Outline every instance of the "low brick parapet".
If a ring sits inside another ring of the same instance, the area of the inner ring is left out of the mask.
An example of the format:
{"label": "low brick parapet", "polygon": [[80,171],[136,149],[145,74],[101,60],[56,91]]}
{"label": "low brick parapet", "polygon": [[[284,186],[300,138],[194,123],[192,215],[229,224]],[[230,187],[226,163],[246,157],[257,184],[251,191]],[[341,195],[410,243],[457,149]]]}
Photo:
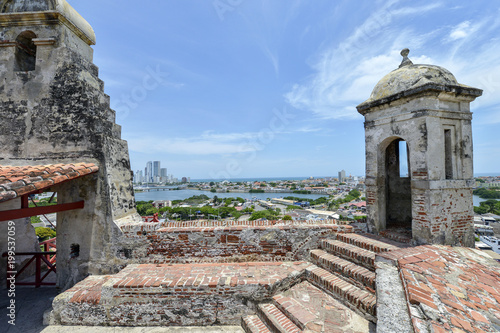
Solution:
{"label": "low brick parapet", "polygon": [[189,263],[212,262],[240,262],[309,260],[309,250],[317,247],[321,238],[335,238],[338,233],[352,233],[352,227],[348,225],[322,224],[276,225],[248,225],[216,226],[167,227],[151,229],[148,223],[143,229],[139,230],[132,228],[130,232],[125,233],[127,237],[135,237],[141,246],[127,250],[128,255],[132,262],[151,263]]}

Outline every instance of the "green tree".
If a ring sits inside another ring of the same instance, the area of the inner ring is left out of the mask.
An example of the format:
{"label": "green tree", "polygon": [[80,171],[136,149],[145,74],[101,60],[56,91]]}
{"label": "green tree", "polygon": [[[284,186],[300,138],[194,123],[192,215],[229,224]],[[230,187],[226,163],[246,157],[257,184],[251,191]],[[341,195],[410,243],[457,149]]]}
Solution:
{"label": "green tree", "polygon": [[152,216],[156,213],[158,213],[158,209],[154,207],[150,207],[152,208],[147,209],[144,214],[146,214],[142,216]]}
{"label": "green tree", "polygon": [[40,223],[42,222],[39,216],[31,216],[31,223],[33,224]]}
{"label": "green tree", "polygon": [[478,214],[484,214],[488,213],[488,207],[484,206],[474,206],[473,208],[475,213]]}
{"label": "green tree", "polygon": [[40,241],[43,241],[56,237],[56,231],[52,229],[43,227],[39,227],[35,228],[36,235],[37,235]]}
{"label": "green tree", "polygon": [[283,220],[292,220],[292,217],[289,215],[284,215]]}
{"label": "green tree", "polygon": [[275,219],[277,215],[280,215],[278,213],[273,210],[271,210],[267,209],[269,210],[264,210],[255,212],[254,211],[249,219],[250,220],[257,220],[263,218],[265,218],[269,220]]}
{"label": "green tree", "polygon": [[349,194],[351,196],[355,198],[356,198],[360,197],[361,193],[356,189],[354,189],[350,191]]}
{"label": "green tree", "polygon": [[145,203],[143,202],[138,202],[137,205],[137,211],[139,215],[144,216],[148,216],[147,213],[148,210],[155,209],[151,202],[153,201]]}

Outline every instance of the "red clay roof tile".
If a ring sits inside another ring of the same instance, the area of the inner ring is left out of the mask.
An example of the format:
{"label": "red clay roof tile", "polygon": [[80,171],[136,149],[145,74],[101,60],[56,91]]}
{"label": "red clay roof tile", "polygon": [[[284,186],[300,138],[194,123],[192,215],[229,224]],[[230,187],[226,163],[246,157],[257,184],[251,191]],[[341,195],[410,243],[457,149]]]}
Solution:
{"label": "red clay roof tile", "polygon": [[100,169],[94,163],[77,163],[75,164],[63,164],[15,167],[15,166],[0,166],[0,202],[10,200],[23,195],[32,193],[49,188],[62,182],[78,178],[88,174],[95,173]]}

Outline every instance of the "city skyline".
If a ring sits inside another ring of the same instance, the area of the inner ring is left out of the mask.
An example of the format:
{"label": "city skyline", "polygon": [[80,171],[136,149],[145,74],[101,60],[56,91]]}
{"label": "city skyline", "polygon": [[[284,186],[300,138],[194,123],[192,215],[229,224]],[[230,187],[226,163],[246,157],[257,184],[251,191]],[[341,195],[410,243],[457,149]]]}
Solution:
{"label": "city skyline", "polygon": [[403,1],[317,2],[313,5],[305,1],[221,1],[227,6],[218,8],[219,2],[172,2],[150,1],[147,6],[137,7],[130,1],[115,2],[90,0],[68,1],[90,22],[98,36],[94,57],[122,130],[122,137],[129,142],[132,170],[141,169],[146,162],[155,159],[168,160],[170,173],[190,175],[192,179],[318,176],[334,176],[342,168],[357,176],[365,175],[364,131],[362,118],[354,108],[368,98],[375,83],[401,63],[400,49],[410,48],[410,59],[415,63],[426,63],[445,67],[455,75],[460,83],[483,89],[483,96],[472,102],[475,173],[497,173],[500,162],[500,149],[493,140],[499,122],[500,88],[499,15],[494,3],[485,1],[467,2],[463,1],[426,3]]}

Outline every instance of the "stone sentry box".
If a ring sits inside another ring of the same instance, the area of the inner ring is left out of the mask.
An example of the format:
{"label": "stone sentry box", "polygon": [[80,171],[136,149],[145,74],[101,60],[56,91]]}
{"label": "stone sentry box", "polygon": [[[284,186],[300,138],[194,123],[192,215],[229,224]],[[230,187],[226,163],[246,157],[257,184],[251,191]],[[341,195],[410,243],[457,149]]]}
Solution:
{"label": "stone sentry box", "polygon": [[399,68],[388,74],[378,82],[368,100],[356,107],[365,118],[367,213],[369,224],[374,232],[395,228],[411,229],[413,242],[417,244],[437,244],[474,246],[472,195],[473,175],[473,158],[470,102],[482,94],[482,90],[459,84],[451,72],[441,67],[432,65],[414,65],[408,57],[409,49],[404,49],[401,53],[403,60]]}

